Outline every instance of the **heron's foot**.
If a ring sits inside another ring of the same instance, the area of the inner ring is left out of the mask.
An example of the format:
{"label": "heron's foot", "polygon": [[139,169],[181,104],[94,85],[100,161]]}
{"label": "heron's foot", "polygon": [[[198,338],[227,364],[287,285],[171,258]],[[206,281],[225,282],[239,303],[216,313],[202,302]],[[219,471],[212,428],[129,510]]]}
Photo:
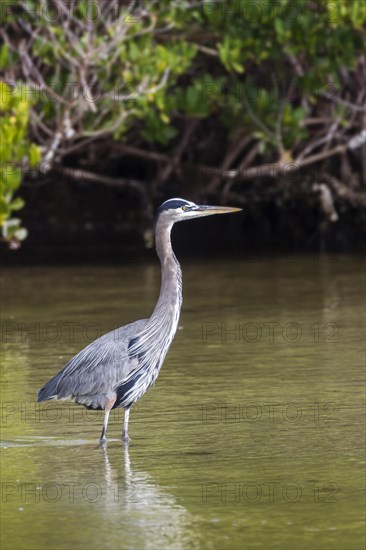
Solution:
{"label": "heron's foot", "polygon": [[131,440],[128,435],[128,433],[123,432],[122,435],[122,439],[125,444],[126,445],[128,446]]}
{"label": "heron's foot", "polygon": [[107,440],[108,439],[104,436],[102,436],[99,441],[100,446],[104,445],[105,443],[106,445]]}

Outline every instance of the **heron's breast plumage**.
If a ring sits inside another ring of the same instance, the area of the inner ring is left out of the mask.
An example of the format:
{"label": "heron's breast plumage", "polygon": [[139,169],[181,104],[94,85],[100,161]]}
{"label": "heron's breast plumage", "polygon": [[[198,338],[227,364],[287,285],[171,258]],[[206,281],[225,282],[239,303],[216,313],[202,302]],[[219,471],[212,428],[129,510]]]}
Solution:
{"label": "heron's breast plumage", "polygon": [[144,394],[147,390],[155,381],[158,375],[170,346],[177,330],[182,302],[182,291],[181,276],[179,276],[179,284],[174,288],[175,292],[170,294],[170,298],[169,302],[160,301],[155,309],[153,314],[142,331],[131,339],[128,346],[128,355],[131,360],[138,360],[138,367],[133,370],[127,378],[122,381],[114,388],[117,398],[113,408],[122,407],[128,408]]}

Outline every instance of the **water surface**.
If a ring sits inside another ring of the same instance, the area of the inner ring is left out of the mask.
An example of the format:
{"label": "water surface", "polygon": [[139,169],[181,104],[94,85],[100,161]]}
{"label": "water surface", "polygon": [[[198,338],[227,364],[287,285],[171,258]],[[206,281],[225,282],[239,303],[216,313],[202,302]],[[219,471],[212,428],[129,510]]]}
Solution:
{"label": "water surface", "polygon": [[3,271],[1,464],[2,468],[2,549],[199,549],[276,549],[357,550],[364,547],[364,458],[365,269],[361,258],[310,257],[239,261],[184,262],[184,304],[179,330],[155,386],[134,406],[130,423],[131,444],[127,452],[120,439],[124,412],[117,410],[111,416],[106,449],[97,446],[104,415],[67,403],[35,403],[36,391],[85,345],[104,332],[151,313],[161,279],[158,264],[120,267],[57,267],[9,268]]}

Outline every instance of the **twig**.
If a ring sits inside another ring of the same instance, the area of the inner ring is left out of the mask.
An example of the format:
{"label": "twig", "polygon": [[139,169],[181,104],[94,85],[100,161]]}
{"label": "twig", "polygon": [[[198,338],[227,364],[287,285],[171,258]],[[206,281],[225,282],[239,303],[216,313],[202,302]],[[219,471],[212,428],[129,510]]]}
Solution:
{"label": "twig", "polygon": [[91,182],[119,188],[126,187],[132,188],[142,194],[146,194],[146,189],[144,184],[138,180],[119,178],[114,178],[81,169],[65,167],[60,165],[52,165],[52,170],[58,171],[65,175],[74,179],[87,181]]}
{"label": "twig", "polygon": [[166,166],[159,178],[159,186],[161,186],[167,181],[174,170],[176,170],[180,163],[181,157],[182,157],[191,137],[197,126],[199,121],[198,119],[188,119],[186,122],[186,128],[183,137],[175,151],[172,162]]}
{"label": "twig", "polygon": [[335,208],[333,197],[331,191],[327,185],[323,183],[313,185],[313,190],[318,192],[319,196],[320,204],[322,209],[329,221],[333,222],[338,221],[339,217]]}
{"label": "twig", "polygon": [[366,193],[357,193],[350,189],[345,185],[337,178],[332,175],[328,174],[324,174],[323,179],[329,183],[333,190],[336,194],[338,196],[342,199],[346,199],[352,204],[366,206]]}
{"label": "twig", "polygon": [[42,164],[43,171],[46,172],[50,170],[51,166],[51,161],[53,160],[55,153],[59,146],[61,142],[62,138],[62,133],[60,132],[56,132],[52,141],[44,157]]}
{"label": "twig", "polygon": [[[240,173],[245,170],[250,164],[257,154],[261,143],[256,142],[253,146],[248,153],[244,158],[240,164],[238,169]],[[221,196],[221,204],[225,204],[228,200],[228,197],[235,180],[228,179],[226,183],[223,188]]]}
{"label": "twig", "polygon": [[219,53],[215,50],[211,48],[205,47],[207,46],[200,45],[193,43],[193,45],[198,49],[196,50],[201,51],[206,54],[210,56],[218,58],[219,57]]}
{"label": "twig", "polygon": [[320,95],[336,103],[338,103],[344,106],[353,111],[358,112],[365,112],[366,108],[366,106],[360,106],[350,102],[346,100],[335,96],[328,92],[321,92]]}
{"label": "twig", "polygon": [[339,123],[339,118],[337,118],[333,123],[328,131],[326,135],[311,143],[299,154],[298,159],[298,160],[302,160],[304,158],[311,152],[318,147],[324,143],[328,145],[328,149],[331,141],[334,137],[337,128]]}
{"label": "twig", "polygon": [[135,100],[139,97],[149,94],[153,94],[161,89],[166,86],[169,77],[170,69],[169,66],[164,72],[161,80],[159,84],[151,88],[147,88],[147,83],[140,83],[140,86],[138,87],[139,95],[133,95],[136,90],[135,87],[132,92],[127,94],[115,94],[113,91],[105,93],[103,96],[111,99],[114,101],[125,101],[133,99]]}
{"label": "twig", "polygon": [[265,125],[254,113],[245,95],[244,93],[243,100],[248,112],[248,114],[255,124],[263,131],[265,135],[271,139],[271,141],[275,142],[276,140],[276,134]]}
{"label": "twig", "polygon": [[80,68],[80,76],[81,82],[84,88],[83,92],[80,97],[83,97],[89,108],[93,113],[97,113],[97,110],[93,96],[92,92],[87,82],[85,75],[85,67],[83,66],[81,67]]}
{"label": "twig", "polygon": [[[238,156],[245,148],[248,145],[252,138],[250,136],[244,135],[238,142],[235,147],[228,151],[225,156],[224,160],[220,169],[223,170],[230,168],[232,164]],[[207,186],[207,192],[213,192],[217,188],[221,180],[221,176],[215,176]]]}

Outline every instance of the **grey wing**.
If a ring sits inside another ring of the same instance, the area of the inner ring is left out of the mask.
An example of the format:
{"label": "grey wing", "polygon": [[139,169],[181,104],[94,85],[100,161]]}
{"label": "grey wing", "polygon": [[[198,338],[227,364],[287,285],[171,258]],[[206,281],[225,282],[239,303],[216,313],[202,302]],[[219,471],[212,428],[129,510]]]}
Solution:
{"label": "grey wing", "polygon": [[130,357],[128,351],[131,341],[133,342],[139,332],[143,330],[148,320],[143,319],[114,330],[102,336],[84,348],[68,362],[66,366],[38,392],[38,401],[43,401],[49,399],[74,399],[78,402],[87,405],[104,408],[106,394],[112,391],[114,387],[130,376],[133,371],[139,367],[138,357]]}

